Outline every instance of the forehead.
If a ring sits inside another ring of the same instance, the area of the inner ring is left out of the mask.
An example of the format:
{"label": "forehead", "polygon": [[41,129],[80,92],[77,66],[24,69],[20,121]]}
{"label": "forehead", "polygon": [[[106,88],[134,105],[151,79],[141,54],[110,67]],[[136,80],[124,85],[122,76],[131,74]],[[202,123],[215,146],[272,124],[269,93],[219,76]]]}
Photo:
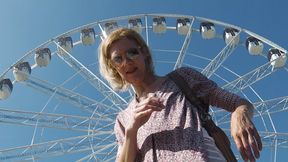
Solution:
{"label": "forehead", "polygon": [[115,53],[119,53],[127,51],[127,49],[138,47],[138,44],[133,40],[126,38],[122,38],[124,39],[121,39],[111,44],[110,48],[110,52],[111,54]]}

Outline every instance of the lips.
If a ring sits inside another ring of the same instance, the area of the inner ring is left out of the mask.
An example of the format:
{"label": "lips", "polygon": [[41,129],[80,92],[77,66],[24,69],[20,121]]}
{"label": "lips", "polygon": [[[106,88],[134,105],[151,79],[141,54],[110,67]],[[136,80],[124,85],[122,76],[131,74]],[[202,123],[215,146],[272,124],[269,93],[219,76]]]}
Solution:
{"label": "lips", "polygon": [[130,74],[134,73],[137,69],[136,66],[135,68],[127,70],[126,73],[126,74]]}

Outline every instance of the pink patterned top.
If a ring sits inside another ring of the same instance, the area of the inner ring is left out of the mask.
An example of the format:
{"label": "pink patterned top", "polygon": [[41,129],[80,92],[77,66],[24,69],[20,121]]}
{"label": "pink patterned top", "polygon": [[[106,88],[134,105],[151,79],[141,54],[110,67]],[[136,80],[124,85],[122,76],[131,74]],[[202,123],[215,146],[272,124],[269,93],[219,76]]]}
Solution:
{"label": "pink patterned top", "polygon": [[[163,84],[154,92],[156,96],[160,97],[164,102],[165,108],[159,112],[153,112],[148,122],[139,128],[137,136],[137,144],[139,149],[137,157],[137,161],[166,161],[208,161],[207,151],[205,147],[203,134],[201,129],[201,125],[197,110],[194,106],[192,106],[174,82],[167,77]],[[200,73],[190,68],[184,67],[176,70],[177,72],[184,77],[189,84],[191,89],[197,92],[197,96],[203,99],[203,101],[208,103],[213,106],[220,107],[232,112],[240,98],[239,96],[232,94],[218,87],[216,83],[208,79]],[[125,137],[125,125],[131,118],[131,112],[137,103],[135,97],[130,103],[127,108],[118,114],[115,124],[115,132],[118,143],[118,151],[123,144]]]}

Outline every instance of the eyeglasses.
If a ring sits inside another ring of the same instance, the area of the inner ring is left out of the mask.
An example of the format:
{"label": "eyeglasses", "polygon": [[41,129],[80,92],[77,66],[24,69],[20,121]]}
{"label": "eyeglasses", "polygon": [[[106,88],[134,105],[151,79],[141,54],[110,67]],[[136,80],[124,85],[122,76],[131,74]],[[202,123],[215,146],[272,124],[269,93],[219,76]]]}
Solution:
{"label": "eyeglasses", "polygon": [[126,53],[126,56],[122,57],[124,56],[120,54],[114,54],[116,55],[111,57],[111,61],[113,64],[114,65],[117,67],[121,67],[124,61],[124,57],[126,57],[126,59],[131,61],[136,59],[140,54],[137,48],[132,48],[128,49],[125,53]]}

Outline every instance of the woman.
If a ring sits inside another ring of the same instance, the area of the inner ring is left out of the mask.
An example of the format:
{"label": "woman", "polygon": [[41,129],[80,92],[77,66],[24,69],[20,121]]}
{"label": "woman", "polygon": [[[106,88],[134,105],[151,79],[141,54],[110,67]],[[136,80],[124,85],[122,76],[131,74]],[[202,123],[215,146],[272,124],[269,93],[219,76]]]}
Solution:
{"label": "woman", "polygon": [[[201,126],[197,109],[186,100],[185,96],[173,81],[166,76],[159,76],[154,73],[151,54],[147,45],[140,35],[136,32],[130,29],[121,28],[111,33],[101,44],[99,50],[100,71],[103,76],[115,90],[126,90],[131,85],[135,91],[135,96],[129,104],[127,108],[118,114],[115,124],[115,132],[118,144],[117,162],[129,161],[226,161],[215,145],[213,140]],[[262,148],[261,140],[256,129],[251,121],[253,110],[253,106],[247,101],[218,87],[213,81],[209,80],[199,72],[190,68],[180,68],[176,70],[189,84],[191,89],[196,91],[198,96],[210,105],[220,107],[228,111],[232,112],[231,121],[231,133],[242,156],[245,161],[253,161],[260,156],[259,152]]]}

